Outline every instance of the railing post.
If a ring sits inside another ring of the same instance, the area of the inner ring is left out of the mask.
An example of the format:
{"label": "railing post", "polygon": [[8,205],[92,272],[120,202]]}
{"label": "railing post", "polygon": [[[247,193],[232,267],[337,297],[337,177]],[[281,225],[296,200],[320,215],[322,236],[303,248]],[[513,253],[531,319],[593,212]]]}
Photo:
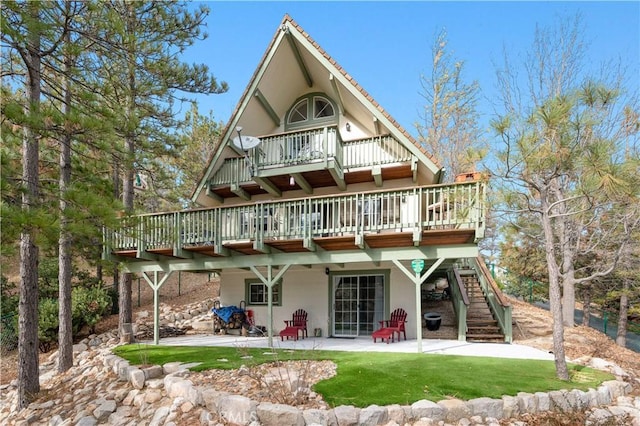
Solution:
{"label": "railing post", "polygon": [[324,127],[322,132],[323,146],[323,151],[325,167],[328,167],[329,157],[329,153],[328,132],[328,127]]}
{"label": "railing post", "polygon": [[182,248],[183,244],[182,239],[182,230],[183,232],[182,226],[180,212],[176,212],[173,216],[174,227],[173,244],[172,243],[174,253],[178,253]]}

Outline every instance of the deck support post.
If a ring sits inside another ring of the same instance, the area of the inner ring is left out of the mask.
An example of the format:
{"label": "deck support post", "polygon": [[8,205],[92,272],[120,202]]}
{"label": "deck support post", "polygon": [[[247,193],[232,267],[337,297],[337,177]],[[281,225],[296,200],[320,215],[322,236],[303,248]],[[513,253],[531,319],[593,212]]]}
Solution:
{"label": "deck support post", "polygon": [[158,278],[158,271],[153,271],[153,281],[149,276],[147,272],[143,272],[142,275],[147,283],[149,284],[153,291],[154,327],[154,345],[159,345],[159,290],[173,273],[172,271],[167,272],[159,281]]}
{"label": "deck support post", "polygon": [[422,325],[421,308],[422,310],[421,301],[421,284],[426,279],[436,270],[445,259],[446,258],[438,258],[429,268],[424,274],[420,275],[420,272],[413,273],[413,271],[407,268],[399,261],[394,259],[393,262],[415,285],[416,315],[416,332],[418,353],[423,353],[422,344]]}
{"label": "deck support post", "polygon": [[269,348],[273,348],[273,287],[282,277],[292,264],[285,264],[275,277],[273,277],[273,272],[274,266],[270,265],[267,265],[267,274],[266,278],[255,266],[250,266],[251,271],[264,283],[268,291],[267,296],[267,322],[268,344]]}

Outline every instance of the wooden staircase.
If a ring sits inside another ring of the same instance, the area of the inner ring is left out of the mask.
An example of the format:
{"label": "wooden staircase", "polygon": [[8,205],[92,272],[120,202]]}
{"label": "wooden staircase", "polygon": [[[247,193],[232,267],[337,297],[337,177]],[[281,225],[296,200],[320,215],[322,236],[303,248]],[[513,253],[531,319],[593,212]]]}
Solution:
{"label": "wooden staircase", "polygon": [[467,341],[478,342],[505,342],[505,337],[491,311],[481,287],[475,271],[471,270],[460,271],[460,276],[467,293],[469,300],[469,304],[467,312],[467,330],[466,337]]}

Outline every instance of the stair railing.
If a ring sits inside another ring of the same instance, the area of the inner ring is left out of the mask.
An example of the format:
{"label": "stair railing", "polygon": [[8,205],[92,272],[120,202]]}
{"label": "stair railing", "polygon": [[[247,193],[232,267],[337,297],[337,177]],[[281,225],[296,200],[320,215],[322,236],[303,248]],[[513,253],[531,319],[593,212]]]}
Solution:
{"label": "stair railing", "polygon": [[466,327],[468,306],[470,304],[466,290],[457,268],[453,268],[453,277],[449,276],[449,283],[456,283],[451,286],[451,290],[454,309],[457,318],[458,340],[462,341],[466,341],[467,325]]}
{"label": "stair railing", "polygon": [[478,280],[482,289],[489,306],[501,329],[505,337],[505,342],[512,343],[512,310],[510,304],[496,284],[491,274],[487,268],[482,257],[478,256],[471,265],[478,275]]}

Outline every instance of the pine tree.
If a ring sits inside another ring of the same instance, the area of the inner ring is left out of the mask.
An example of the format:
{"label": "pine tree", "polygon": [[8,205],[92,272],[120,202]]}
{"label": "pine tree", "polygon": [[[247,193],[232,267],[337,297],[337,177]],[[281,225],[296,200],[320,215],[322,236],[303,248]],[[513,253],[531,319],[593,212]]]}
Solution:
{"label": "pine tree", "polygon": [[[205,65],[189,65],[180,61],[180,54],[197,40],[205,36],[200,29],[208,11],[204,6],[193,12],[182,2],[139,2],[115,1],[103,5],[103,25],[95,35],[102,63],[99,68],[104,87],[109,87],[109,92],[104,92],[104,99],[121,120],[115,131],[122,140],[124,156],[114,166],[122,175],[122,199],[125,210],[131,214],[134,209],[134,180],[136,173],[153,171],[142,167],[153,158],[161,158],[174,152],[176,141],[176,130],[181,125],[173,110],[174,105],[188,100],[188,93],[220,93],[226,90],[226,83],[219,84]],[[122,337],[124,325],[132,322],[131,299],[131,274],[121,274],[119,282],[119,325]],[[156,176],[152,175],[148,178],[154,181]]]}

